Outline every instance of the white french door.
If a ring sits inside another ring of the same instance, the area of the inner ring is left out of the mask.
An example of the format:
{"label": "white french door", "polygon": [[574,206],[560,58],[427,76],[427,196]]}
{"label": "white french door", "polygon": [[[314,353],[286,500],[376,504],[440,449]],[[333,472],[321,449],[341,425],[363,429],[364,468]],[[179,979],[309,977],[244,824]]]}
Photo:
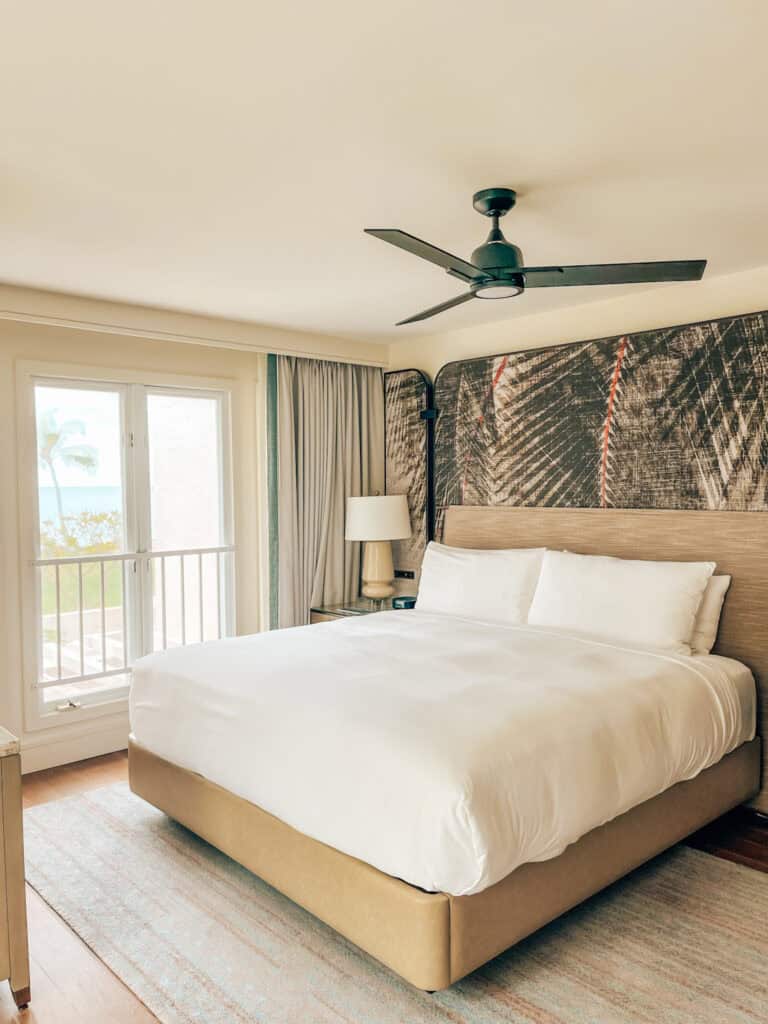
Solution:
{"label": "white french door", "polygon": [[35,443],[26,447],[34,462],[36,485],[32,491],[33,555],[27,576],[25,673],[33,696],[31,717],[43,725],[61,712],[76,712],[126,699],[132,662],[145,653],[230,635],[233,624],[233,574],[227,393],[219,390],[35,377],[31,380]]}

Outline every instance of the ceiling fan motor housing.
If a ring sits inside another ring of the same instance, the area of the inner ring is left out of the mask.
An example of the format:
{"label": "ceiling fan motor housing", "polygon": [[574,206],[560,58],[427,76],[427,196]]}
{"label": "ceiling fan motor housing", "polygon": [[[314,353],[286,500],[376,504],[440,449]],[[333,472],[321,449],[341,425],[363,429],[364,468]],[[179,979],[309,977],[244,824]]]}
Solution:
{"label": "ceiling fan motor housing", "polygon": [[499,240],[492,240],[490,239],[473,251],[470,262],[479,269],[486,271],[490,274],[511,273],[523,267],[523,256],[519,248],[503,239]]}
{"label": "ceiling fan motor housing", "polygon": [[511,297],[522,293],[524,289],[524,277],[521,271],[524,265],[521,250],[516,246],[506,241],[498,228],[494,227],[485,243],[472,252],[471,264],[489,273],[489,280],[470,286],[476,297],[485,299]]}

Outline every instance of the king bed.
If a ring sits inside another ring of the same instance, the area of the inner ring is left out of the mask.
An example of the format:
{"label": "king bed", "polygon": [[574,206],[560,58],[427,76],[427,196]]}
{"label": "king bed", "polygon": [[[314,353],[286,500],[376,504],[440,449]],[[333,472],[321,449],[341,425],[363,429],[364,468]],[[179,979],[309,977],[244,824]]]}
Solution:
{"label": "king bed", "polygon": [[433,991],[446,987],[554,918],[734,806],[750,801],[768,811],[768,791],[760,757],[760,684],[768,675],[768,554],[766,519],[760,513],[457,507],[446,510],[443,541],[456,549],[542,549],[667,562],[707,559],[732,578],[713,654],[694,656],[574,635],[525,623],[513,626],[418,610],[393,612],[157,653],[137,664],[131,698],[130,782],[132,790],[228,854],[419,988]]}

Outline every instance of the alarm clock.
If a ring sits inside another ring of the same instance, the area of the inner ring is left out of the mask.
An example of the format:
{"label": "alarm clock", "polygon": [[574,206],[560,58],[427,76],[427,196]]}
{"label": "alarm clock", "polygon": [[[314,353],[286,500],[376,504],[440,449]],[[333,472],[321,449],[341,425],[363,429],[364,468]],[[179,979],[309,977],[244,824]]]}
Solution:
{"label": "alarm clock", "polygon": [[396,596],[392,598],[392,605],[393,609],[411,609],[415,607],[416,603],[416,596]]}

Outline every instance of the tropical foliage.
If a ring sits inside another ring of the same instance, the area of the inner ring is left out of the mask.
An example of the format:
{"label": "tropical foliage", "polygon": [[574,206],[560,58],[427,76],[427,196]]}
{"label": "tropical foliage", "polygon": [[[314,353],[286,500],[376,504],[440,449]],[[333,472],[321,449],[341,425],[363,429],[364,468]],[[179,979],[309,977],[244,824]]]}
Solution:
{"label": "tropical foliage", "polygon": [[451,364],[438,375],[434,399],[439,411],[435,443],[435,477],[437,514],[450,504],[484,504],[768,510],[768,325],[765,313]]}
{"label": "tropical foliage", "polygon": [[82,511],[77,514],[64,517],[63,521],[44,521],[40,527],[40,546],[42,558],[54,558],[76,556],[83,553],[94,554],[108,554],[120,550],[121,524],[120,512],[114,511],[98,512]]}
{"label": "tropical foliage", "polygon": [[386,432],[386,492],[392,494],[407,494],[411,516],[412,536],[407,540],[393,542],[393,560],[395,569],[415,572],[420,567],[426,545],[427,531],[427,422],[420,417],[428,402],[427,381],[417,370],[405,370],[385,374]]}
{"label": "tropical foliage", "polygon": [[70,420],[60,423],[54,410],[47,409],[39,414],[37,424],[38,458],[40,464],[50,475],[55,492],[59,521],[63,529],[65,519],[61,488],[57,472],[59,465],[68,467],[77,466],[89,473],[95,473],[98,465],[98,453],[93,447],[82,443],[74,443],[73,438],[85,436],[85,425],[80,420]]}

